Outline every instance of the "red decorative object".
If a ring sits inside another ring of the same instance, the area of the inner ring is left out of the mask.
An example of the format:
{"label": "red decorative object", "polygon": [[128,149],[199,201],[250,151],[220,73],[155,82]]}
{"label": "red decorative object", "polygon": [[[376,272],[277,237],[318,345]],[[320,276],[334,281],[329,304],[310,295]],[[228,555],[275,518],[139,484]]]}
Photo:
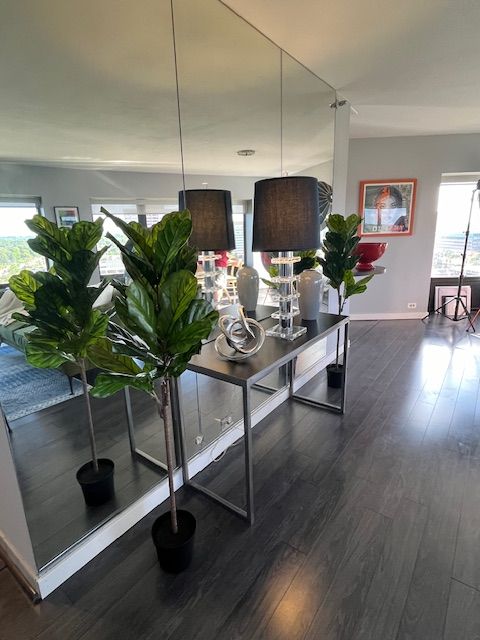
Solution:
{"label": "red decorative object", "polygon": [[388,245],[388,242],[360,242],[352,253],[360,258],[357,267],[357,271],[370,271],[374,269],[374,267],[372,263],[379,259],[384,253]]}

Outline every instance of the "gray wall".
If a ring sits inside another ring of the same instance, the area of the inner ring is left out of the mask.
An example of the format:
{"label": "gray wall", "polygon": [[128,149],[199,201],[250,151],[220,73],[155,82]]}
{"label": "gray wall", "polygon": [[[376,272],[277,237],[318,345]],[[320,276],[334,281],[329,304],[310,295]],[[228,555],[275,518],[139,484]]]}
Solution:
{"label": "gray wall", "polygon": [[[0,163],[0,196],[37,196],[41,197],[45,215],[50,219],[54,220],[53,206],[78,206],[80,210],[80,217],[87,220],[91,218],[90,198],[136,198],[175,197],[182,186],[181,176],[177,174],[168,174],[144,172],[108,171],[74,169]],[[253,197],[253,183],[261,178],[220,176],[186,176],[186,188],[202,188],[202,182],[208,180],[208,187],[230,189],[235,199],[248,199]]]}
{"label": "gray wall", "polygon": [[[350,140],[347,192],[347,212],[358,211],[359,181],[365,179],[418,178],[418,186],[413,235],[409,237],[385,238],[389,244],[386,253],[378,263],[387,266],[387,274],[374,277],[365,294],[351,299],[350,308],[352,316],[399,317],[417,317],[426,312],[433,251],[438,193],[442,173],[480,172],[480,134],[465,135],[425,136],[363,139]],[[417,304],[416,310],[408,310],[407,305],[410,301]]]}

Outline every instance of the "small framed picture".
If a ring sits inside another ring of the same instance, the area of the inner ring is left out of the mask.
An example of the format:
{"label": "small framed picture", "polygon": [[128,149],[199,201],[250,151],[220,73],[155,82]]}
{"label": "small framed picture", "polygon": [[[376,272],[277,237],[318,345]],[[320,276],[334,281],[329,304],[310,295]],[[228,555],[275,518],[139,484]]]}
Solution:
{"label": "small framed picture", "polygon": [[79,222],[79,208],[74,206],[55,206],[54,209],[57,225],[60,228],[71,228],[75,223]]}
{"label": "small framed picture", "polygon": [[359,231],[359,236],[407,236],[412,235],[416,193],[417,179],[386,180],[366,180],[360,182],[360,191],[359,214],[362,219]]}

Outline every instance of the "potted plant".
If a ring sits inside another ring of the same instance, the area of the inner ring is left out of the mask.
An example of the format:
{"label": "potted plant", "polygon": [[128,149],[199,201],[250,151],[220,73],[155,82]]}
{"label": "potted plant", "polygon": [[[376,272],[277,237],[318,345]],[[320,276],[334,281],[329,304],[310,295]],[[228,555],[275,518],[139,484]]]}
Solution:
{"label": "potted plant", "polygon": [[[354,213],[346,218],[338,214],[331,214],[326,218],[327,231],[323,244],[324,255],[320,260],[324,274],[328,279],[328,284],[337,292],[338,308],[338,315],[342,314],[346,300],[353,295],[360,294],[365,291],[372,275],[356,280],[353,274],[353,270],[359,261],[359,255],[353,255],[360,239],[356,233],[362,218]],[[337,332],[336,356],[335,363],[327,366],[327,372],[328,386],[336,388],[341,388],[343,373],[343,366],[339,362],[340,332]]]}
{"label": "potted plant", "polygon": [[99,505],[112,498],[114,491],[114,464],[110,459],[98,458],[97,453],[87,377],[87,351],[92,342],[105,335],[108,323],[108,316],[98,309],[94,309],[94,303],[108,284],[105,280],[98,286],[90,286],[89,283],[107,247],[97,252],[95,248],[102,236],[103,221],[90,222],[84,221],[74,224],[71,229],[59,228],[43,216],[37,215],[25,223],[37,236],[27,241],[30,248],[51,261],[52,267],[49,271],[35,273],[25,270],[12,277],[9,282],[10,288],[25,305],[26,315],[16,313],[15,318],[32,327],[26,348],[26,359],[32,366],[43,368],[56,368],[66,363],[73,363],[78,367],[83,387],[91,454],[91,461],[83,465],[77,472],[77,479],[82,488],[87,505]]}
{"label": "potted plant", "polygon": [[127,224],[102,209],[120,228],[131,243],[124,246],[111,236],[106,236],[120,248],[125,267],[131,279],[129,286],[117,285],[119,293],[115,302],[115,310],[122,325],[111,322],[108,337],[99,339],[89,350],[90,358],[106,372],[98,375],[92,394],[97,397],[108,397],[127,385],[146,392],[154,402],[164,427],[170,499],[170,513],[165,513],[156,520],[151,531],[161,566],[169,572],[180,572],[189,565],[193,549],[193,540],[196,524],[193,515],[183,510],[177,510],[174,487],[174,456],[171,412],[169,408],[171,380],[184,372],[192,355],[200,350],[202,342],[211,332],[219,315],[208,302],[200,298],[200,291],[195,275],[198,254],[188,243],[192,227],[190,213],[185,211],[168,214],[158,223],[148,229],[136,223]]}

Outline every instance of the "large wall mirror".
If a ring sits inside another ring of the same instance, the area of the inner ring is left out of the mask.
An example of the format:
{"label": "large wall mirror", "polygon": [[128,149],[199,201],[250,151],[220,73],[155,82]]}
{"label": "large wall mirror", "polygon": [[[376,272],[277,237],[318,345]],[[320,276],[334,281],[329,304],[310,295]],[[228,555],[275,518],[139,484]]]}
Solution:
{"label": "large wall mirror", "polygon": [[[226,189],[232,193],[236,246],[230,257],[238,263],[252,260],[261,271],[261,255],[252,255],[249,244],[254,184],[260,178],[302,173],[332,183],[334,102],[333,90],[218,1],[173,0],[177,70],[175,64],[171,0],[134,3],[66,3],[5,0],[3,11],[5,34],[0,46],[9,62],[3,69],[0,105],[0,285],[6,285],[9,276],[23,268],[42,269],[47,265],[30,251],[26,242],[30,233],[23,221],[38,212],[56,221],[56,206],[78,211],[79,219],[97,219],[103,206],[126,221],[134,220],[149,226],[177,207],[179,190],[203,188]],[[61,371],[33,369],[25,361],[21,333],[2,305],[0,300],[0,369],[3,376],[0,403],[9,425],[9,438],[38,569],[45,567],[165,479],[163,433],[153,404],[139,392],[120,393],[107,400],[92,400],[98,451],[115,462],[115,499],[97,508],[86,507],[74,474],[90,458],[80,383]],[[186,426],[188,456],[195,456],[216,442],[225,429],[241,419],[241,397],[225,384],[186,372],[182,377],[182,414]],[[276,391],[286,386],[283,371],[260,384],[254,396],[258,408]],[[119,252],[112,247],[101,261],[99,276],[124,278]],[[121,239],[119,231],[108,221],[106,227]],[[268,302],[266,287],[258,303]]]}

